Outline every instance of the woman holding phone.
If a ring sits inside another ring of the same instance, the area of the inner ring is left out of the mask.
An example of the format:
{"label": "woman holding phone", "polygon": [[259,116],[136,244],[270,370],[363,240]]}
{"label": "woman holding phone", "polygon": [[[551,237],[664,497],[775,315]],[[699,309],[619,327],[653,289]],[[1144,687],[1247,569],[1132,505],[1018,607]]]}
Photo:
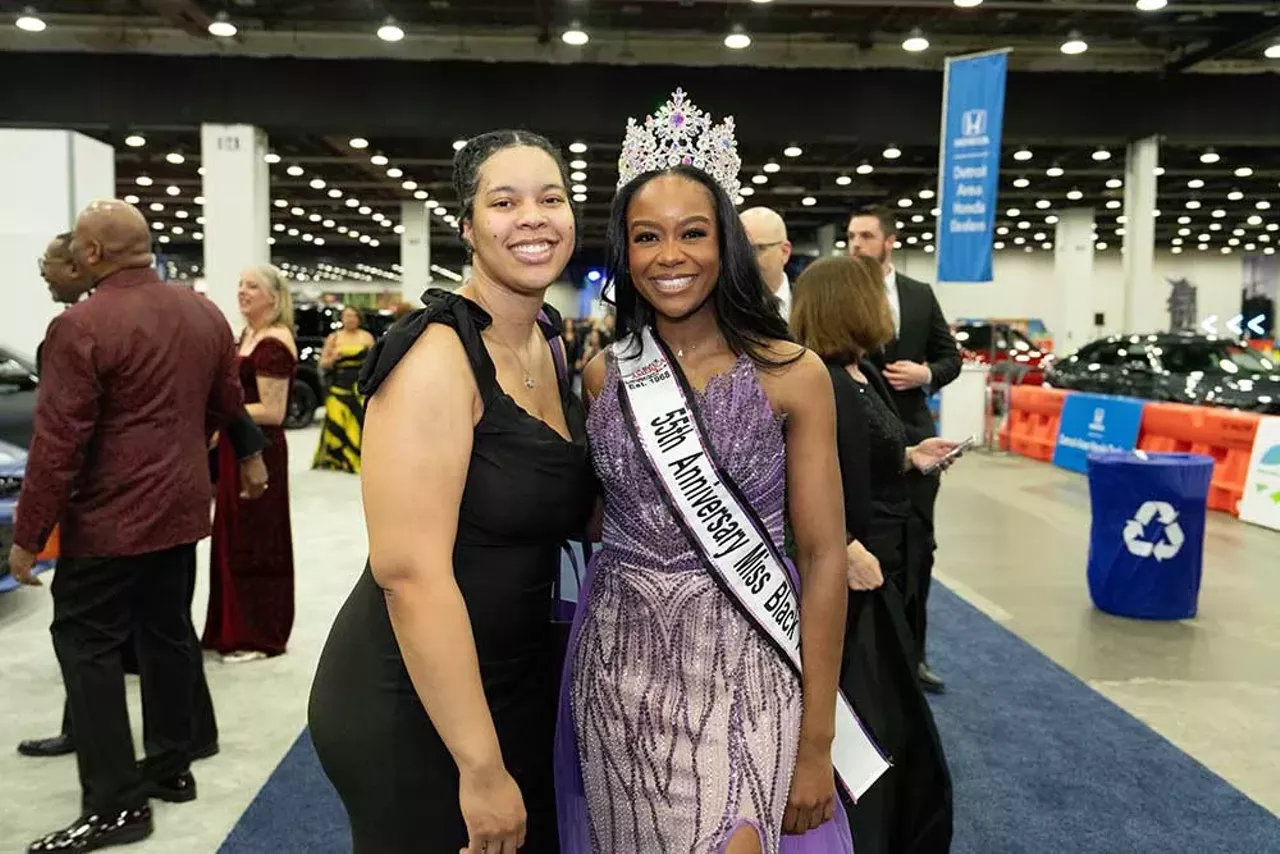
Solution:
{"label": "woman holding phone", "polygon": [[857,854],[946,852],[951,838],[951,782],[930,709],[915,676],[914,644],[907,626],[902,597],[913,561],[926,555],[927,534],[915,529],[906,479],[908,470],[946,470],[956,457],[960,444],[935,437],[910,447],[886,382],[866,357],[892,339],[894,326],[879,264],[862,257],[830,257],[813,262],[796,281],[790,327],[800,343],[823,358],[832,378],[837,410],[837,438],[846,513],[849,600],[840,685],[894,765],[856,804],[846,803]]}

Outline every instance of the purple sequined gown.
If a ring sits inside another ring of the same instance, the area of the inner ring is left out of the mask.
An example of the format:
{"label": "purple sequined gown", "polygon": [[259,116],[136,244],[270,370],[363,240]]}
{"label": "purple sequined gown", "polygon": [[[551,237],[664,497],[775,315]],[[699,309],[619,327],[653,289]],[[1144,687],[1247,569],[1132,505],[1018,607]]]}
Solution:
{"label": "purple sequined gown", "polygon": [[[720,851],[736,829],[751,825],[760,831],[766,853],[776,852],[797,748],[802,698],[799,682],[722,592],[669,512],[627,429],[619,407],[617,367],[611,360],[604,388],[588,418],[592,456],[606,496],[603,539],[579,616],[569,693],[591,849],[597,852],[659,854]],[[782,543],[785,499],[785,450],[781,420],[775,415],[749,361],[743,358],[728,372],[713,379],[698,400],[710,441],[777,543]]]}

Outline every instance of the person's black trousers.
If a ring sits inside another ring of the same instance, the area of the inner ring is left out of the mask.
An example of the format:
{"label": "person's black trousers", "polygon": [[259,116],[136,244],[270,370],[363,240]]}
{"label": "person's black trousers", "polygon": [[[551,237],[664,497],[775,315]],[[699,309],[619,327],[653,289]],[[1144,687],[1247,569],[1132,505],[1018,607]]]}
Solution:
{"label": "person's black trousers", "polygon": [[[193,646],[189,604],[196,557],[194,543],[159,552],[127,557],[60,559],[52,585],[54,612],[51,634],[63,675],[85,805],[93,812],[106,815],[140,806],[147,801],[145,778],[166,779],[188,770],[192,745],[194,688],[201,663],[198,648]],[[123,652],[132,639],[136,645],[144,711],[144,736],[148,754],[143,771],[136,763],[125,696]]]}
{"label": "person's black trousers", "polygon": [[[212,700],[203,668],[203,654],[198,636],[192,629],[190,640],[200,665],[197,671],[193,697],[193,749],[197,753],[217,746],[218,732]],[[138,656],[136,644],[131,641],[122,648],[123,669],[127,673],[139,674]],[[61,733],[74,742],[69,701],[64,703],[64,710]],[[194,560],[190,566],[189,589],[187,607],[190,614],[195,584],[196,566]],[[145,746],[147,756],[161,752],[149,744]]]}
{"label": "person's black trousers", "polygon": [[917,643],[918,663],[926,662],[927,600],[931,584],[936,542],[934,528],[934,509],[940,485],[940,475],[926,476],[912,469],[906,476],[913,512],[908,531],[913,558],[907,562],[907,574],[903,596],[907,623]]}

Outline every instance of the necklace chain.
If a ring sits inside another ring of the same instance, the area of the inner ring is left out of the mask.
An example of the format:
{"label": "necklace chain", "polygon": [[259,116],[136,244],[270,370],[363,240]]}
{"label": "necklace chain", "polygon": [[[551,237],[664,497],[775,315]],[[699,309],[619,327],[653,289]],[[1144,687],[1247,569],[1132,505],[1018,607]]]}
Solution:
{"label": "necklace chain", "polygon": [[512,345],[501,339],[496,334],[491,336],[495,340],[510,351],[517,361],[523,373],[523,383],[527,389],[533,390],[536,386],[536,382],[531,374],[527,365],[518,352]]}

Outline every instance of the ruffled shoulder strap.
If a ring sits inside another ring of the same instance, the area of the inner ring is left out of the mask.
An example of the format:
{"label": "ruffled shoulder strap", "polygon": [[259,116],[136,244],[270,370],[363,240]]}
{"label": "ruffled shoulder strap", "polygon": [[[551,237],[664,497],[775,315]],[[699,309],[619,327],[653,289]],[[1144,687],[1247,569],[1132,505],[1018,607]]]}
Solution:
{"label": "ruffled shoulder strap", "polygon": [[452,292],[434,288],[423,294],[424,307],[401,318],[377,341],[365,360],[359,379],[360,392],[367,397],[372,396],[432,323],[442,323],[455,330],[463,344],[483,400],[487,401],[497,387],[495,368],[480,338],[480,332],[490,324],[491,317],[476,304]]}

